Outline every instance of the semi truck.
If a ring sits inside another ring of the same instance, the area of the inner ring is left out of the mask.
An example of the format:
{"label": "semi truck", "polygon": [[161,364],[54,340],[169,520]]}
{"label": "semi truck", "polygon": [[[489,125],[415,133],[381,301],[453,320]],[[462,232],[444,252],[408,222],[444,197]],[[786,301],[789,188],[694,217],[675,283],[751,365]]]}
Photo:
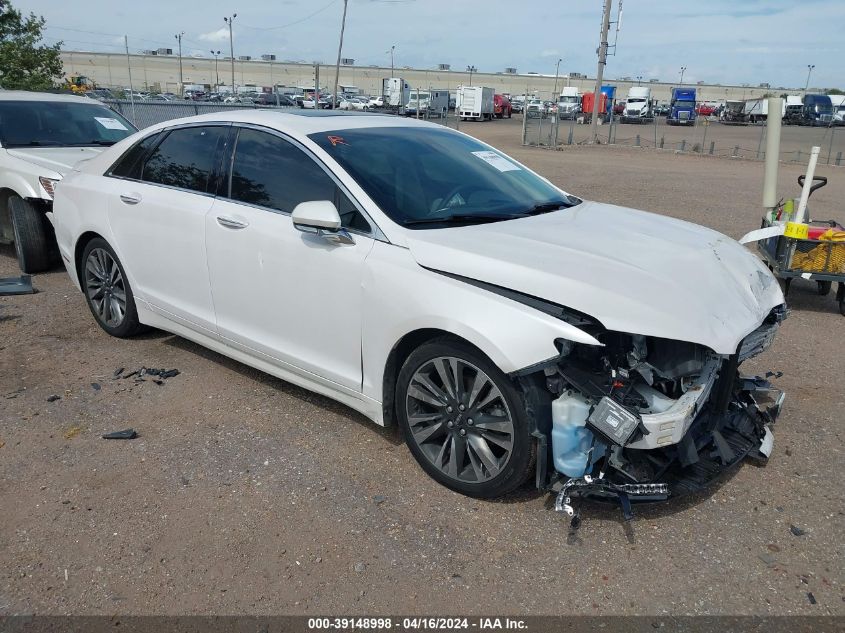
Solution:
{"label": "semi truck", "polygon": [[420,117],[427,116],[435,116],[440,117],[445,116],[449,106],[449,90],[411,90],[404,109],[406,115],[414,116],[418,114]]}
{"label": "semi truck", "polygon": [[561,91],[558,102],[557,111],[559,119],[564,120],[571,120],[576,118],[581,111],[581,97],[577,87],[564,87]]}
{"label": "semi truck", "polygon": [[489,87],[473,86],[463,86],[458,89],[456,108],[461,120],[474,119],[478,121],[482,121],[486,119],[492,119],[494,115],[494,89]]}
{"label": "semi truck", "polygon": [[[807,94],[803,96],[793,95],[788,95],[782,102],[780,115],[784,123],[788,124],[818,126],[818,125],[827,126],[833,121],[834,111],[830,95]],[[764,97],[742,101],[741,119],[745,122],[756,123],[765,122],[770,114],[768,98]]]}
{"label": "semi truck", "polygon": [[803,105],[800,124],[812,126],[828,126],[833,123],[834,111],[830,95],[814,94],[806,94],[803,98]]}
{"label": "semi truck", "polygon": [[693,88],[672,88],[669,114],[667,116],[667,124],[672,125],[694,125],[696,114],[695,110],[696,102],[696,90]]}
{"label": "semi truck", "polygon": [[410,92],[410,85],[404,79],[392,77],[383,79],[383,89],[382,93],[384,97],[384,103],[386,107],[400,108],[407,103]]}
{"label": "semi truck", "polygon": [[621,118],[621,123],[652,123],[654,120],[654,106],[651,96],[651,88],[642,86],[632,86],[629,90],[624,105],[624,109]]}
{"label": "semi truck", "polygon": [[[582,116],[579,117],[579,121],[583,120],[584,124],[591,122],[593,109],[595,101],[594,92],[583,93],[581,100],[581,106]],[[598,121],[605,122],[608,118],[608,98],[606,92],[600,92],[598,115]]]}

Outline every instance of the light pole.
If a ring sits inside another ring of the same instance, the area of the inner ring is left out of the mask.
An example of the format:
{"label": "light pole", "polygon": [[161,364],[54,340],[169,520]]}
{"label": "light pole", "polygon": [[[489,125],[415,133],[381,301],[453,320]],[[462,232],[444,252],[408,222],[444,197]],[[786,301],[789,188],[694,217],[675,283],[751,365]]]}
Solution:
{"label": "light pole", "polygon": [[184,96],[183,76],[182,57],[182,50],[181,45],[182,37],[185,33],[181,32],[175,35],[175,39],[177,40],[178,44],[179,70],[179,74],[180,96]]}
{"label": "light pole", "polygon": [[684,73],[687,68],[688,67],[682,66],[680,68],[680,73],[679,86],[683,86],[683,77]]}
{"label": "light pole", "polygon": [[230,39],[230,50],[231,72],[231,88],[233,96],[236,93],[235,88],[235,68],[233,46],[233,33],[232,28],[234,19],[238,16],[234,12],[231,17],[224,17],[224,22],[228,23]]}
{"label": "light pole", "polygon": [[808,64],[807,66],[808,70],[807,78],[804,91],[806,93],[808,89],[809,85],[810,78],[812,71],[815,67],[816,66],[812,64]]}
{"label": "light pole", "polygon": [[337,94],[339,78],[339,70],[342,51],[343,39],[345,28],[346,15],[347,15],[348,0],[344,0],[344,4],[341,29],[340,34],[338,52],[336,64],[336,69],[334,87],[332,98],[332,109],[336,109],[337,105]]}
{"label": "light pole", "polygon": [[553,99],[556,103],[559,99],[557,95],[557,86],[559,75],[559,69],[562,58],[559,58],[557,61],[556,69],[554,86],[553,93]]}
{"label": "light pole", "polygon": [[642,76],[637,76],[638,86],[642,85],[641,84]]}
{"label": "light pole", "polygon": [[391,78],[393,78],[394,74],[394,57],[395,45],[392,45],[389,51],[391,59]]}
{"label": "light pole", "polygon": [[219,56],[221,53],[221,51],[217,51],[211,50],[210,53],[214,56],[215,62],[215,74],[216,80],[215,91],[219,86],[220,82],[219,78],[218,63]]}
{"label": "light pole", "polygon": [[477,70],[477,68],[473,65],[469,65],[466,69],[469,73],[469,85],[472,86],[472,76]]}

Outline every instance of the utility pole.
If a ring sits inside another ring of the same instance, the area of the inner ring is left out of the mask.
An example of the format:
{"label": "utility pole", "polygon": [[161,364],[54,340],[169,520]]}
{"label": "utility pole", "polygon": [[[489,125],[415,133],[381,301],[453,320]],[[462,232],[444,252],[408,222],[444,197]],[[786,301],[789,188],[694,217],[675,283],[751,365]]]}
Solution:
{"label": "utility pole", "polygon": [[688,68],[685,66],[681,66],[680,68],[680,72],[679,87],[682,87],[683,83],[683,78],[685,71]]}
{"label": "utility pole", "polygon": [[339,70],[341,58],[343,41],[348,4],[348,0],[344,0],[342,22],[340,34],[335,76],[334,87],[332,98],[332,109],[336,109],[337,105],[337,95],[339,79]]}
{"label": "utility pole", "polygon": [[469,85],[472,86],[472,77],[473,73],[477,71],[477,68],[473,65],[467,66],[467,69],[466,69],[469,73]]}
{"label": "utility pole", "polygon": [[221,53],[221,51],[217,51],[211,50],[210,53],[214,56],[215,62],[215,74],[216,80],[215,91],[219,87],[220,81],[219,77],[218,62],[219,56]]}
{"label": "utility pole", "polygon": [[178,44],[179,71],[180,96],[183,97],[184,95],[183,71],[182,60],[182,49],[181,45],[182,37],[185,33],[181,32],[175,35],[175,39],[177,40]]}
{"label": "utility pole", "polygon": [[231,17],[224,17],[224,22],[228,23],[230,39],[230,50],[231,72],[231,88],[233,96],[236,94],[235,85],[235,66],[233,46],[233,22],[237,15],[235,12]]}
{"label": "utility pole", "polygon": [[559,75],[559,69],[562,58],[559,58],[557,61],[555,77],[554,88],[552,98],[553,101],[558,102],[559,98],[557,95],[557,86]]}
{"label": "utility pole", "polygon": [[132,118],[133,124],[137,125],[137,121],[135,112],[134,93],[132,82],[131,70],[131,66],[128,45],[128,36],[124,35],[125,50],[126,54],[129,83],[130,101],[132,114]]}
{"label": "utility pole", "polygon": [[598,49],[598,66],[594,94],[593,112],[591,118],[590,143],[596,143],[597,141],[599,108],[601,99],[601,88],[603,77],[604,68],[606,64],[608,44],[608,34],[610,18],[610,14],[612,6],[612,0],[605,0],[604,5],[600,41],[600,45]]}
{"label": "utility pole", "polygon": [[394,76],[394,57],[395,45],[392,45],[389,52],[391,57],[391,78],[395,77]]}
{"label": "utility pole", "polygon": [[806,95],[809,85],[810,78],[812,71],[815,67],[816,66],[811,64],[807,66],[808,70],[807,79],[805,85],[804,91]]}

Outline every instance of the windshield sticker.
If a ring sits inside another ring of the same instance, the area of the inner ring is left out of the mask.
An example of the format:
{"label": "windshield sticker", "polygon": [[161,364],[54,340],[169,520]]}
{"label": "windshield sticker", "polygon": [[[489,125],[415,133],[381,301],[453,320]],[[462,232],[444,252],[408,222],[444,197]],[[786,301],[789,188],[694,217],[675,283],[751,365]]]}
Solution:
{"label": "windshield sticker", "polygon": [[326,137],[332,145],[334,147],[340,144],[344,145],[348,145],[341,136],[334,136],[330,135]]}
{"label": "windshield sticker", "polygon": [[127,130],[129,129],[125,126],[118,120],[114,118],[104,117],[95,117],[95,119],[99,124],[108,129],[119,130]]}
{"label": "windshield sticker", "polygon": [[483,160],[501,172],[520,170],[520,167],[511,162],[494,151],[476,151],[471,153]]}

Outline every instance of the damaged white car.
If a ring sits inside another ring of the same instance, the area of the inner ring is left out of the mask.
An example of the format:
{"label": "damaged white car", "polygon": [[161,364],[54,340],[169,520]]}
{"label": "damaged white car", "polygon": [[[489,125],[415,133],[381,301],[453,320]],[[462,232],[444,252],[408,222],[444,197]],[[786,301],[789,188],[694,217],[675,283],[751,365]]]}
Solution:
{"label": "damaged white car", "polygon": [[741,376],[739,364],[767,348],[786,313],[781,289],[765,266],[745,248],[715,231],[653,214],[578,199],[488,145],[441,126],[391,116],[236,111],[161,124],[138,133],[83,164],[57,186],[53,220],[64,263],[102,328],[115,336],[130,336],[146,325],[171,331],[264,371],[343,402],[381,424],[399,423],[413,456],[430,476],[453,490],[480,497],[503,496],[533,477],[539,489],[559,491],[558,508],[576,516],[572,500],[578,495],[620,500],[627,515],[632,501],[655,501],[697,489],[748,455],[766,458],[783,396],[763,378]]}

